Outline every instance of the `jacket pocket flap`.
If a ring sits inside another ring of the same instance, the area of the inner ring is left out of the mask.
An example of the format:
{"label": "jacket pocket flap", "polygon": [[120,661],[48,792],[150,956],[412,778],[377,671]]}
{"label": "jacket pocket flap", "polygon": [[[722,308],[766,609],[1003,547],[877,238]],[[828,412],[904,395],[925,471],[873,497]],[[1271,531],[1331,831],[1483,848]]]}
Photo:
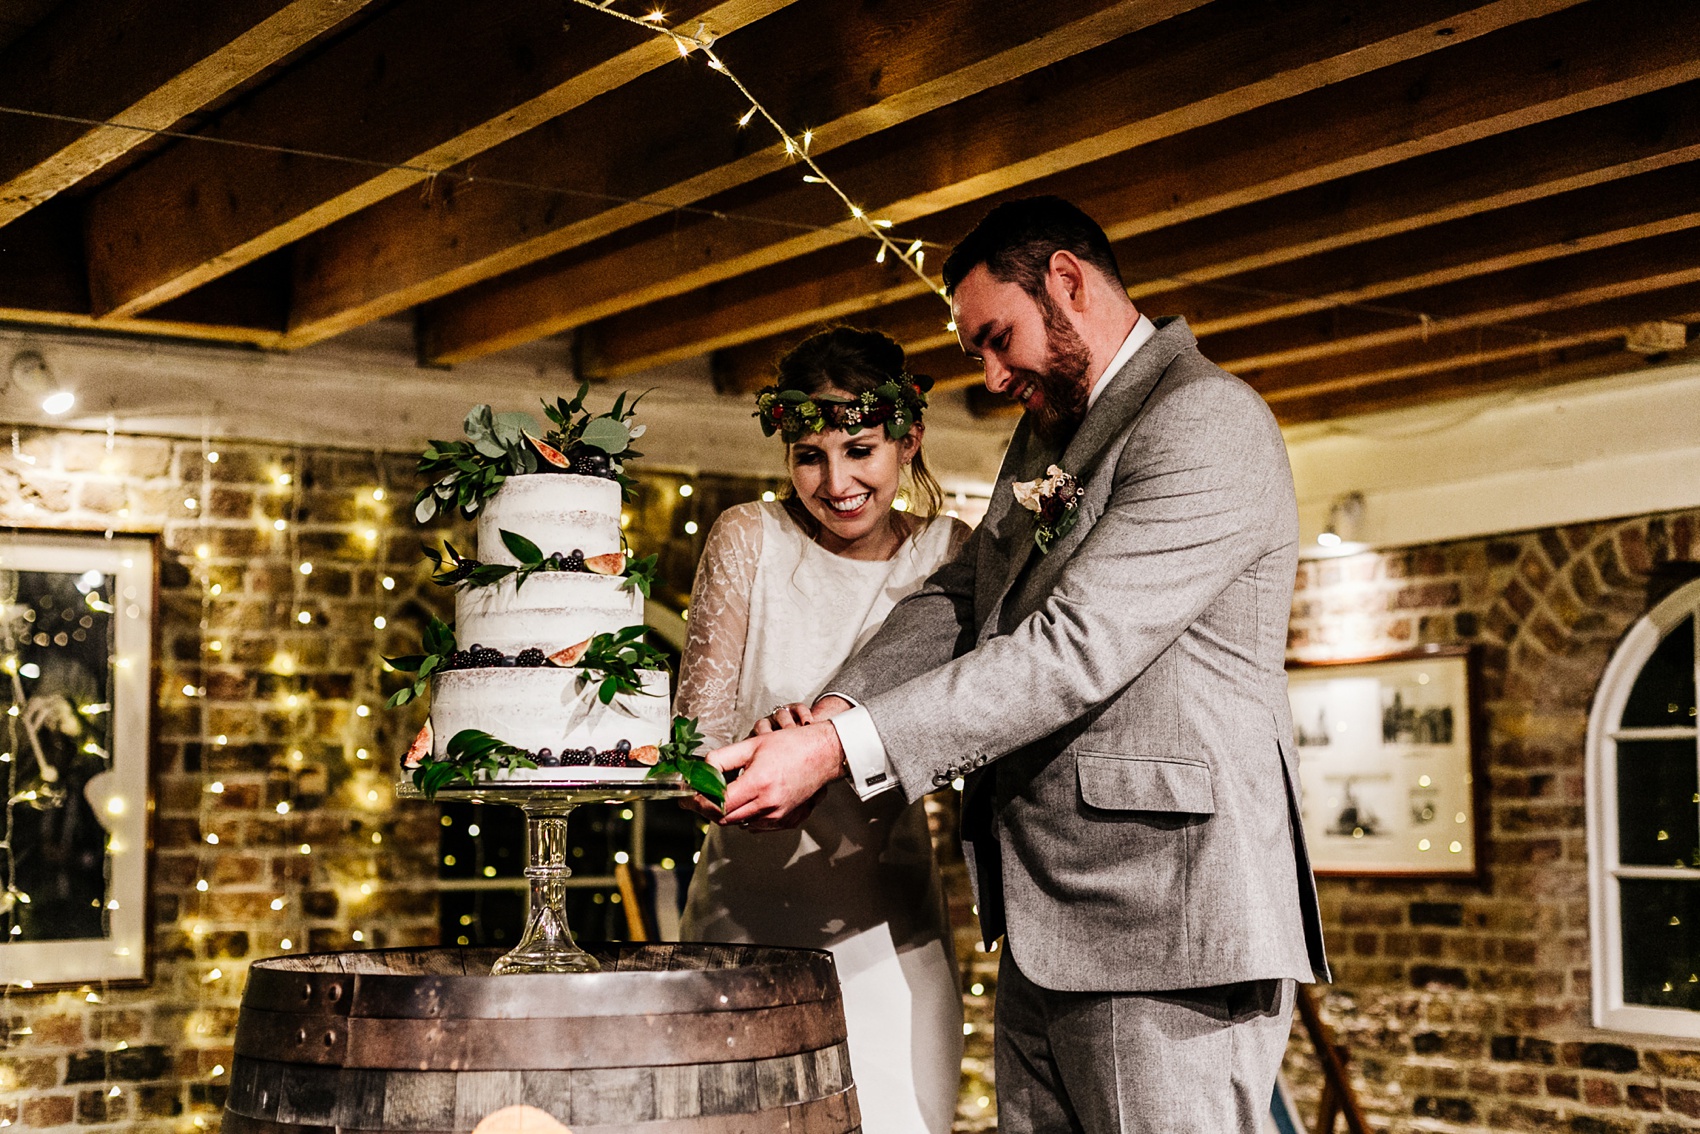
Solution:
{"label": "jacket pocket flap", "polygon": [[1213,814],[1215,810],[1210,769],[1205,764],[1149,757],[1083,754],[1076,755],[1077,771],[1082,800],[1088,805],[1098,809]]}

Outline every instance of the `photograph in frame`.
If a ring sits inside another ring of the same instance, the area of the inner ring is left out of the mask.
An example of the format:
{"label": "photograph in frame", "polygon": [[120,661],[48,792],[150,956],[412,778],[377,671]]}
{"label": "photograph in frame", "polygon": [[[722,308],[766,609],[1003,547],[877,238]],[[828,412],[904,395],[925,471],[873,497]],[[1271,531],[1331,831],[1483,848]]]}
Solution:
{"label": "photograph in frame", "polygon": [[1293,663],[1288,672],[1295,745],[1300,769],[1301,811],[1313,867],[1318,875],[1350,876],[1371,875],[1476,877],[1481,859],[1477,834],[1477,774],[1474,738],[1474,679],[1469,652],[1458,649],[1404,653],[1338,663]]}
{"label": "photograph in frame", "polygon": [[7,797],[0,844],[0,982],[24,987],[141,982],[148,978],[148,892],[152,675],[156,610],[156,542],[149,536],[11,530],[0,533],[0,698],[6,714],[0,726],[0,785]]}

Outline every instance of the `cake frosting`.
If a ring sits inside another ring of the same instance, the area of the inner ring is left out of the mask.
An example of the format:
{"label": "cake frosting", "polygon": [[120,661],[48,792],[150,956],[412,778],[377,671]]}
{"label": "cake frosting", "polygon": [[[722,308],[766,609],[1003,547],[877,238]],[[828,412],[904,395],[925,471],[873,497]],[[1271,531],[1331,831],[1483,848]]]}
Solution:
{"label": "cake frosting", "polygon": [[[616,695],[610,704],[603,705],[596,694],[597,682],[580,682],[578,669],[548,666],[528,669],[489,668],[450,671],[439,676],[434,685],[431,717],[439,754],[445,739],[466,728],[487,732],[531,753],[559,756],[565,751],[589,749],[612,751],[623,741],[635,748],[664,742],[670,725],[668,674],[661,671],[643,671],[642,693]],[[607,769],[581,766],[569,769],[539,768],[539,772],[570,770],[578,778]]]}
{"label": "cake frosting", "polygon": [[586,557],[621,551],[621,487],[616,480],[572,474],[535,474],[508,478],[479,513],[477,524],[477,553],[482,562],[514,565],[518,563],[499,535],[505,529],[527,537],[545,553],[579,551]]}
{"label": "cake frosting", "polygon": [[456,639],[497,649],[511,656],[529,648],[541,649],[546,655],[599,634],[644,622],[644,599],[634,588],[622,587],[623,579],[586,573],[537,572],[517,587],[512,577],[490,586],[462,588],[455,597]]}
{"label": "cake frosting", "polygon": [[611,478],[564,473],[538,473],[507,477],[478,515],[476,557],[482,564],[520,565],[502,538],[503,531],[524,537],[547,558],[564,557],[566,568],[532,570],[522,581],[514,574],[484,587],[463,583],[456,594],[455,659],[431,676],[431,755],[443,759],[449,740],[464,729],[482,731],[526,752],[542,767],[503,771],[502,778],[544,782],[551,778],[620,780],[644,771],[608,765],[609,754],[662,745],[668,739],[671,721],[668,673],[663,670],[639,670],[640,691],[616,694],[607,705],[597,696],[603,675],[574,665],[573,649],[597,636],[644,624],[644,598],[622,575],[592,573],[582,561],[621,552],[621,486]]}

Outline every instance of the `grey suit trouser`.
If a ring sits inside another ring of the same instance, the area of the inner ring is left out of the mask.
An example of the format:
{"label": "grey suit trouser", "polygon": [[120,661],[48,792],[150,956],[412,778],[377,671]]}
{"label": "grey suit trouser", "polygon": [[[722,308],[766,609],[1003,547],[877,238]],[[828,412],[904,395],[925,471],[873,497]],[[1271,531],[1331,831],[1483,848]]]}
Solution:
{"label": "grey suit trouser", "polygon": [[1262,1134],[1291,1024],[1296,984],[1290,979],[1276,979],[1167,993],[1063,993],[1040,988],[1021,973],[1006,949],[1001,961],[995,1007],[995,1064],[1000,1134]]}

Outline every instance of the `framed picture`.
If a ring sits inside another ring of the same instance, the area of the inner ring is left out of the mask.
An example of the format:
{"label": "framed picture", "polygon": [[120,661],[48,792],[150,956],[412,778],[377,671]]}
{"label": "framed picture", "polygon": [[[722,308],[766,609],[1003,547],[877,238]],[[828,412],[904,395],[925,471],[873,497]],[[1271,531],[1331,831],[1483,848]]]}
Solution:
{"label": "framed picture", "polygon": [[1289,691],[1300,770],[1302,815],[1313,867],[1318,876],[1479,877],[1478,814],[1479,774],[1475,728],[1476,674],[1468,648],[1436,648],[1341,662],[1290,664]]}
{"label": "framed picture", "polygon": [[0,983],[28,987],[92,983],[133,983],[148,980],[148,889],[152,680],[157,600],[156,540],[141,536],[5,530],[0,535],[0,724],[0,786],[6,797],[0,852]]}

